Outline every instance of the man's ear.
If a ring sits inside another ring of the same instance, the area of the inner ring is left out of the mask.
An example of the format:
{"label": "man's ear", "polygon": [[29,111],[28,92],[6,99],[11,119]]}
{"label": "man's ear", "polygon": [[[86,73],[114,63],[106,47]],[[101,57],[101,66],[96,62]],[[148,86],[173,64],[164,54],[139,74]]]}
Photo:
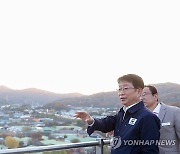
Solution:
{"label": "man's ear", "polygon": [[153,96],[155,97],[158,102],[158,94],[154,94]]}
{"label": "man's ear", "polygon": [[142,88],[138,88],[137,91],[141,98],[142,92],[143,89]]}

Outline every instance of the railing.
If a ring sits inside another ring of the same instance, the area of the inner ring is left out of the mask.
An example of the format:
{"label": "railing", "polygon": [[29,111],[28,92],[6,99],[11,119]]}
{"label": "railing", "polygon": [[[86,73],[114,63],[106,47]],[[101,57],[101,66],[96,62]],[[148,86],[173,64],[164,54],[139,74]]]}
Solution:
{"label": "railing", "polygon": [[57,145],[42,146],[34,147],[19,148],[13,149],[0,150],[0,154],[13,154],[11,153],[15,154],[28,153],[41,152],[48,151],[61,150],[65,150],[73,148],[77,148],[86,147],[96,146],[96,154],[103,154],[103,146],[105,145],[109,145],[111,141],[102,139],[97,139],[97,141],[84,142],[78,143],[65,144]]}

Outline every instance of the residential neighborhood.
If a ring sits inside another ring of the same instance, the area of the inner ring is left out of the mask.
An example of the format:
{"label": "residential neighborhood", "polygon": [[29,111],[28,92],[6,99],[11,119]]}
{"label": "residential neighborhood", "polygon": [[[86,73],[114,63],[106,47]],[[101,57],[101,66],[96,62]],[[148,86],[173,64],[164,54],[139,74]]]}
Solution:
{"label": "residential neighborhood", "polygon": [[[105,138],[105,134],[100,132],[96,132],[90,137],[86,132],[87,124],[80,120],[73,117],[76,111],[81,111],[83,110],[89,112],[93,116],[97,118],[101,118],[105,116],[115,114],[118,109],[116,108],[112,109],[108,108],[79,107],[75,107],[69,106],[70,110],[69,111],[63,110],[56,111],[56,110],[45,109],[41,106],[37,105],[38,106],[24,105],[15,104],[11,105],[4,105],[0,107],[0,149],[16,148],[34,146],[41,146],[61,144],[81,142],[94,141],[98,138]],[[7,137],[12,137],[14,142],[19,142],[13,147],[8,147],[7,140],[6,142]],[[86,150],[94,150],[91,148],[83,149]]]}

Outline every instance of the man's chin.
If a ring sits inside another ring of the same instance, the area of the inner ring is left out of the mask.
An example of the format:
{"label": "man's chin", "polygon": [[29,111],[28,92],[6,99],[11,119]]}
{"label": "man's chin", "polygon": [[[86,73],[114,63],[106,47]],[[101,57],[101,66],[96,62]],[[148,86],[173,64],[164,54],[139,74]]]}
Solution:
{"label": "man's chin", "polygon": [[122,102],[121,101],[122,105],[127,106],[127,102]]}

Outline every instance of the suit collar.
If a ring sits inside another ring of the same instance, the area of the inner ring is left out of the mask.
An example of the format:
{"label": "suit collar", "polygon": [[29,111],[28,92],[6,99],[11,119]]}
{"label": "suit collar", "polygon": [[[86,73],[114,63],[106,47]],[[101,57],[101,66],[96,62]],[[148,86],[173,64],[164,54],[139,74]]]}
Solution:
{"label": "suit collar", "polygon": [[160,111],[158,116],[161,121],[162,122],[164,118],[167,111],[166,108],[165,104],[161,102],[161,104],[160,102],[161,106]]}

